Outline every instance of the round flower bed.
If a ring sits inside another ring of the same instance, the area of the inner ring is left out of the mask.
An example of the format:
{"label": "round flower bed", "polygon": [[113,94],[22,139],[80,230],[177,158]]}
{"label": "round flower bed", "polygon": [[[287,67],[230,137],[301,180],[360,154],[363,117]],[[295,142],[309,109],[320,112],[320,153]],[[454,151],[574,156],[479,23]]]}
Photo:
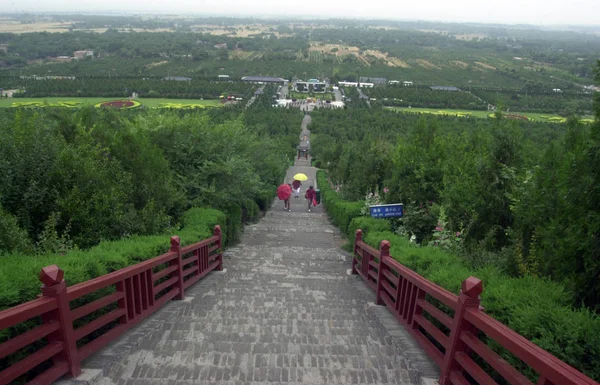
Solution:
{"label": "round flower bed", "polygon": [[107,108],[126,109],[130,109],[139,107],[141,104],[140,102],[133,100],[116,100],[112,101],[102,102],[95,105],[95,107],[100,108]]}

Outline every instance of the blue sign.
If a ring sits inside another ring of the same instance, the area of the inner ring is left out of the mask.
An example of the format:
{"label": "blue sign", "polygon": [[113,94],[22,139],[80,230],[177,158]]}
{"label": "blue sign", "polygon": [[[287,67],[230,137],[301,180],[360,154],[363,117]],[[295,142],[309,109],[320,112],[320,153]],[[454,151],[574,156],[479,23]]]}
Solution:
{"label": "blue sign", "polygon": [[389,204],[387,205],[382,205],[370,206],[370,216],[376,218],[403,217],[403,204]]}

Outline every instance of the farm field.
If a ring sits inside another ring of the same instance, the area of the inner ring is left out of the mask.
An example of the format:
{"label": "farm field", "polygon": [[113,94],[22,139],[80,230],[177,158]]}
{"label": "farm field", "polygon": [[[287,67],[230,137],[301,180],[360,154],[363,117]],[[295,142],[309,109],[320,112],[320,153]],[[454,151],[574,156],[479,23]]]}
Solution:
{"label": "farm field", "polygon": [[[76,108],[114,100],[123,100],[118,98],[91,98],[69,97],[52,97],[50,98],[18,98],[0,99],[0,108],[6,108],[15,107],[28,103],[42,103],[51,106]],[[189,107],[189,105],[197,105],[205,107],[210,106],[220,106],[220,100],[179,99],[153,98],[140,98],[136,101],[140,102],[142,107],[155,108],[164,107],[169,104],[172,108],[178,108]]]}
{"label": "farm field", "polygon": [[[471,116],[479,118],[488,118],[492,114],[490,111],[470,110],[446,109],[415,108],[398,107],[384,107],[398,112],[411,113],[422,113],[438,115],[465,116]],[[565,123],[566,119],[557,115],[550,114],[523,112],[514,112],[510,114],[526,116],[529,120],[547,122]],[[580,118],[583,122],[590,123],[594,120],[592,116],[584,116]]]}

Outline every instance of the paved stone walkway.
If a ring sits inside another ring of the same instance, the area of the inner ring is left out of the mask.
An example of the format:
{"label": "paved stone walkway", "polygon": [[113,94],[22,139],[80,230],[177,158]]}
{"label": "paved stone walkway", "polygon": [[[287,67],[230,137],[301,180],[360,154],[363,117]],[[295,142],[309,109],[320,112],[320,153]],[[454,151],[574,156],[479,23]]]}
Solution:
{"label": "paved stone walkway", "polygon": [[[308,213],[303,191],[298,199],[292,198],[292,212],[283,211],[283,202],[277,200],[261,222],[246,227],[240,244],[228,250],[224,256],[225,271],[212,273],[186,291],[184,301],[173,301],[117,342],[90,358],[84,365],[85,374],[77,380],[104,385],[201,384],[415,384],[419,374],[399,352],[405,339],[401,328],[394,329],[395,321],[385,317],[386,308],[373,306],[374,293],[366,287],[358,277],[350,275],[350,260],[348,255],[334,245],[337,228],[330,224],[320,205]],[[303,189],[314,183],[316,171],[304,161],[288,170],[286,182],[297,172],[306,173],[310,180],[303,184]],[[309,117],[304,120],[303,129],[307,129]],[[404,346],[404,354],[413,348]]]}

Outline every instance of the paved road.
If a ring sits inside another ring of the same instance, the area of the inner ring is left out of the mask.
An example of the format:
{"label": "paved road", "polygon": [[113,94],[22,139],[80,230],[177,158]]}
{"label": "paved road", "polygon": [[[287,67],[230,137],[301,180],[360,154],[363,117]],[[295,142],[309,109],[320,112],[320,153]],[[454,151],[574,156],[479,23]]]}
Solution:
{"label": "paved road", "polygon": [[[335,245],[340,242],[337,229],[330,224],[320,205],[309,213],[302,193],[300,198],[292,198],[291,212],[284,211],[282,202],[277,200],[261,222],[246,227],[240,244],[224,254],[225,271],[212,273],[186,291],[184,300],[171,302],[117,342],[93,356],[84,363],[84,374],[92,383],[102,385],[185,385],[332,384],[417,384],[419,377],[413,363],[419,361],[419,352],[408,344],[406,334],[386,308],[372,305],[374,295],[358,277],[350,275],[350,257]],[[299,171],[305,173],[310,179],[302,186],[315,185],[316,170],[302,161],[287,170],[286,181]],[[305,116],[302,126],[305,130],[311,117]],[[70,384],[83,383],[71,380],[62,382]],[[400,351],[412,356],[408,361]]]}
{"label": "paved road", "polygon": [[335,101],[339,102],[343,101],[341,90],[338,89],[334,91],[334,93]]}
{"label": "paved road", "polygon": [[361,99],[365,100],[369,107],[371,107],[369,97],[363,93],[363,92],[361,88],[357,88],[359,94]]}
{"label": "paved road", "polygon": [[[250,107],[256,98],[256,95],[253,94],[253,95],[249,100],[246,106],[246,108]],[[263,91],[265,86],[265,85],[263,85],[256,90],[259,91],[257,90]]]}
{"label": "paved road", "polygon": [[280,95],[279,99],[287,99],[287,97],[289,94],[289,88],[287,83],[285,83],[282,87],[280,91],[281,94]]}

